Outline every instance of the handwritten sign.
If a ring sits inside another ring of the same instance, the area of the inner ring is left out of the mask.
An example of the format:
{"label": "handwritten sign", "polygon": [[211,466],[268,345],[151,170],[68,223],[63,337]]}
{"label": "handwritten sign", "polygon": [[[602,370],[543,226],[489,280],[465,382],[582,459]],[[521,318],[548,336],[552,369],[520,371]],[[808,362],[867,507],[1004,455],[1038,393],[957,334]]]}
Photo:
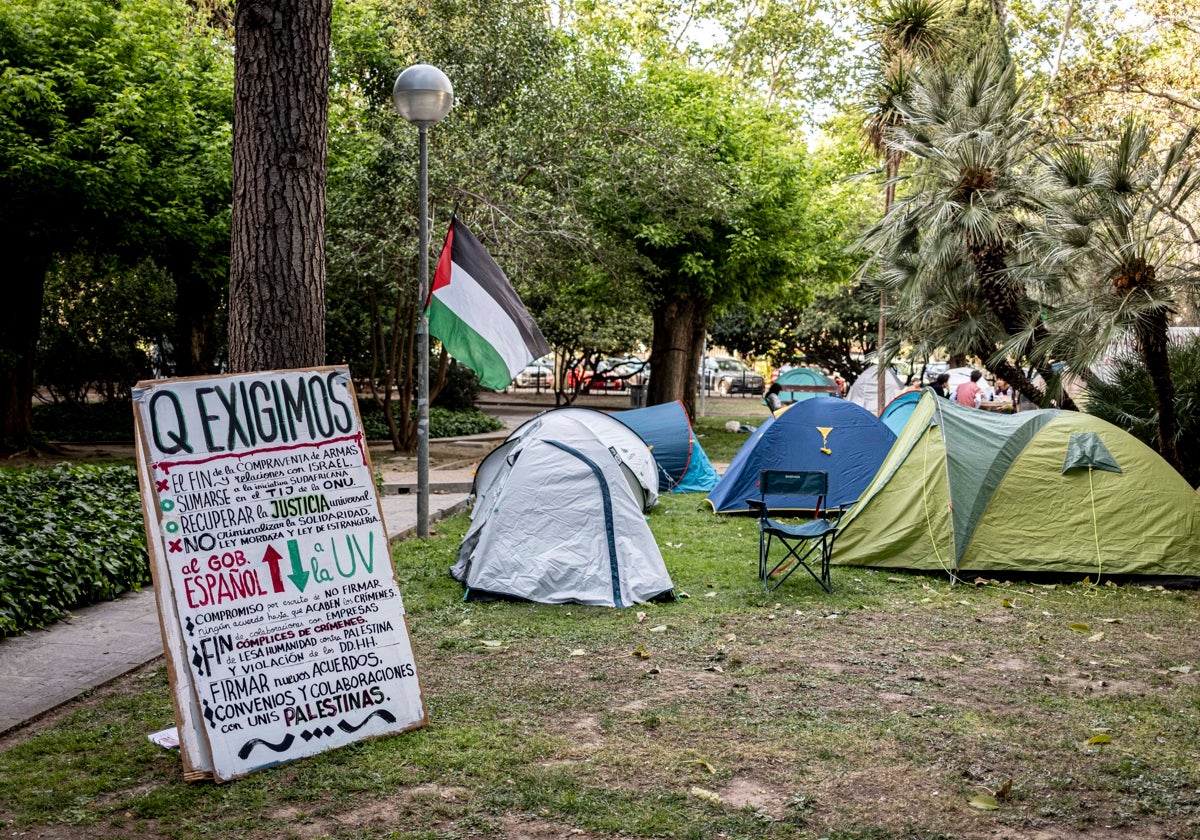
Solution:
{"label": "handwritten sign", "polygon": [[218,377],[141,382],[133,393],[143,507],[187,777],[226,779],[370,737],[404,731],[427,723],[401,597],[391,565],[389,547],[351,380],[346,368],[319,368]]}

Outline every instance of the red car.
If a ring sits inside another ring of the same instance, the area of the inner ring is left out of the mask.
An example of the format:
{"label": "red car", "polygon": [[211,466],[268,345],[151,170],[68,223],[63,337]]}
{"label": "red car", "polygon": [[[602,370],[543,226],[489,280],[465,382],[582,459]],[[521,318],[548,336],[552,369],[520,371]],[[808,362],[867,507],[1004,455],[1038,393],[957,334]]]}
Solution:
{"label": "red car", "polygon": [[567,376],[567,384],[568,388],[574,389],[578,386],[581,391],[614,390],[620,391],[626,389],[626,380],[629,375],[623,368],[625,360],[617,359],[602,359],[597,363],[595,372],[581,366],[577,366],[569,370]]}

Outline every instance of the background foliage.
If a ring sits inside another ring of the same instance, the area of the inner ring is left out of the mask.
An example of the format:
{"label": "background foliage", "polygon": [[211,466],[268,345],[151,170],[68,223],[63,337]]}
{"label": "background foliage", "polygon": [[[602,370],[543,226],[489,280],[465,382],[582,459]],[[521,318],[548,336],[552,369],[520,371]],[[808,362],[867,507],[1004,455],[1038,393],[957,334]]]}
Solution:
{"label": "background foliage", "polygon": [[130,467],[98,467],[61,465],[50,469],[0,470],[0,637],[44,626],[65,616],[73,608],[113,598],[122,592],[137,589],[151,581],[135,470]]}

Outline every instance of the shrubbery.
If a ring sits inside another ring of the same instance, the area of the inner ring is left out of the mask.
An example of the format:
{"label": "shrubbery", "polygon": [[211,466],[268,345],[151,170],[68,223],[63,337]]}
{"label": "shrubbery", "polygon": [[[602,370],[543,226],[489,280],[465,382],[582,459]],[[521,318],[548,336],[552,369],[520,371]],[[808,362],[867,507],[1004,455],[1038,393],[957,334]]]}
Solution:
{"label": "shrubbery", "polygon": [[[433,405],[430,409],[430,438],[453,437],[483,433],[503,428],[502,422],[476,409],[464,411],[453,411]],[[360,400],[360,410],[364,431],[368,440],[384,440],[391,439],[383,409],[375,403]]]}
{"label": "shrubbery", "polygon": [[134,468],[60,465],[51,469],[0,470],[0,637],[51,624],[74,608],[114,597],[127,590],[136,589],[151,581],[136,474]]}
{"label": "shrubbery", "polygon": [[[133,442],[133,417],[131,405],[125,401],[118,402],[41,404],[34,407],[34,428],[40,439],[67,442],[96,442],[100,441]],[[434,405],[430,410],[430,438],[461,436],[496,430],[504,427],[501,422],[473,408],[456,409]],[[370,400],[360,400],[360,409],[365,433],[370,440],[385,440],[390,437],[382,409]]]}
{"label": "shrubbery", "polygon": [[90,403],[64,402],[34,405],[34,430],[41,440],[88,443],[104,441],[131,442],[134,437],[133,411],[131,403],[127,400]]}
{"label": "shrubbery", "polygon": [[[1158,425],[1158,400],[1148,373],[1140,358],[1131,354],[1116,357],[1103,380],[1092,376],[1083,399],[1086,411],[1124,429],[1157,451]],[[1194,488],[1200,485],[1200,340],[1172,342],[1168,347],[1170,369],[1176,390],[1175,405],[1179,430],[1176,443],[1179,456],[1184,468],[1184,476]]]}

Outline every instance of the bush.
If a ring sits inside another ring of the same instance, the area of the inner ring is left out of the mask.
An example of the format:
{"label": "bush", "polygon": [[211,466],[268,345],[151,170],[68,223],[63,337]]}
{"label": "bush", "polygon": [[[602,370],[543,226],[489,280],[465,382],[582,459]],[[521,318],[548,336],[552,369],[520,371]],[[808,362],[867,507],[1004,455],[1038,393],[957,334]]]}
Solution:
{"label": "bush", "polygon": [[477,375],[473,370],[453,361],[447,369],[446,379],[442,388],[431,402],[431,408],[441,408],[454,412],[469,412],[474,410],[479,384]]}
{"label": "bush", "polygon": [[134,590],[151,581],[136,472],[132,467],[58,466],[48,470],[37,469],[17,470],[0,469],[0,637],[44,626],[64,617],[73,608],[112,598],[127,590]]}
{"label": "bush", "polygon": [[[455,437],[493,431],[503,428],[502,422],[476,409],[464,411],[454,411],[432,405],[430,409],[430,438]],[[364,431],[368,440],[389,440],[390,435],[382,407],[368,400],[360,400],[360,411]],[[399,411],[398,403],[394,403],[394,408],[398,417]]]}
{"label": "bush", "polygon": [[101,441],[130,442],[134,440],[133,408],[129,401],[120,401],[93,403],[66,402],[34,405],[33,410],[33,427],[39,437],[46,440],[69,442],[96,442]]}
{"label": "bush", "polygon": [[[1091,380],[1082,401],[1086,411],[1127,431],[1157,451],[1158,403],[1150,378],[1139,357],[1131,355],[1115,358],[1108,381]],[[1200,485],[1200,340],[1169,344],[1169,362],[1176,390],[1175,404],[1179,429],[1176,443],[1185,477],[1193,487]]]}
{"label": "bush", "polygon": [[[129,402],[100,403],[60,403],[35,405],[34,410],[34,429],[42,439],[66,442],[96,442],[101,441],[132,442],[134,438],[133,411]],[[430,408],[430,438],[461,436],[497,430],[504,427],[500,421],[475,409],[453,409],[436,404]],[[382,409],[369,399],[360,399],[360,409],[364,430],[369,440],[387,440],[390,436]]]}

